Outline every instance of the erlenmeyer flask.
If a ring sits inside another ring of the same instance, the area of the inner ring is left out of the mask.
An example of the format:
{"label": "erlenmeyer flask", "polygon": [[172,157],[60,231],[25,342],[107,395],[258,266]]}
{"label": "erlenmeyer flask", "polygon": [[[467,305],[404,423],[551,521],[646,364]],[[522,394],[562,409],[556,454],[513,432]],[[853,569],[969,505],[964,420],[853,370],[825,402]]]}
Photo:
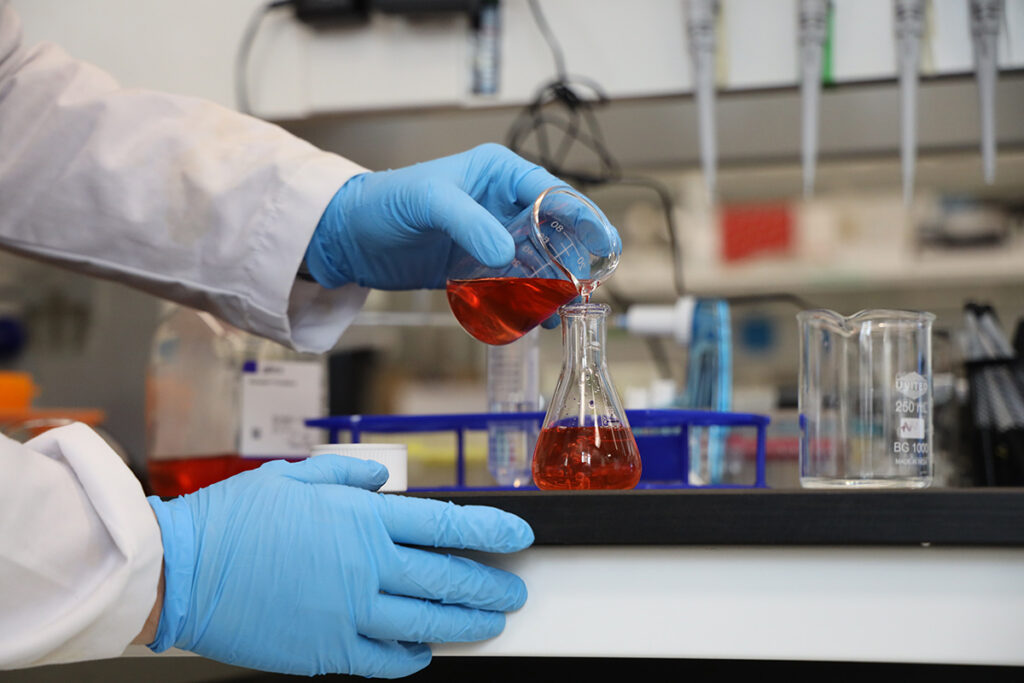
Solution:
{"label": "erlenmeyer flask", "polygon": [[641,462],[637,446],[620,401],[611,382],[604,356],[606,318],[610,310],[605,304],[573,303],[559,308],[563,332],[563,366],[535,448],[532,469],[535,484],[542,489],[630,489],[637,485],[641,475]]}

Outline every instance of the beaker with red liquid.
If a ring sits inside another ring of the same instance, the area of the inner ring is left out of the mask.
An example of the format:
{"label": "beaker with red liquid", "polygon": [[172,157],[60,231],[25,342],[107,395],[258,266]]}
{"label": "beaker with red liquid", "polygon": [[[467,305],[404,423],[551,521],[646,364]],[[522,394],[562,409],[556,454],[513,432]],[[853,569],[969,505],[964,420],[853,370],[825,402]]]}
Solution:
{"label": "beaker with red liquid", "polygon": [[532,204],[524,209],[506,226],[516,245],[515,257],[508,266],[490,269],[466,254],[453,261],[448,273],[447,294],[452,312],[466,331],[479,340],[492,345],[502,345],[516,340],[554,314],[560,306],[579,296],[586,297],[615,270],[621,251],[621,240],[602,212],[587,199],[567,188],[553,187],[543,191]]}
{"label": "beaker with red liquid", "polygon": [[630,489],[636,487],[641,475],[641,461],[638,449],[621,403],[612,383],[604,355],[606,319],[610,309],[607,305],[594,303],[573,303],[560,307],[563,339],[563,366],[535,448],[532,467],[534,483],[541,489]]}
{"label": "beaker with red liquid", "polygon": [[516,340],[545,320],[561,305],[577,296],[577,290],[574,284],[568,280],[548,278],[500,277],[448,281],[447,292],[451,309],[464,328],[476,339],[492,345],[502,345]]}

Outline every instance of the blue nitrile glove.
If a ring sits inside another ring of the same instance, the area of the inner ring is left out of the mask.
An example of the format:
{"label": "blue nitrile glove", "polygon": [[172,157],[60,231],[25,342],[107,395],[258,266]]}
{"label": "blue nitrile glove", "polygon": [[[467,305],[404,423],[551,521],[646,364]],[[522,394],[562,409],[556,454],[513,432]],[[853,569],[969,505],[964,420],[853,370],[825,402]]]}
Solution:
{"label": "blue nitrile glove", "polygon": [[352,282],[377,289],[392,290],[444,287],[450,261],[460,248],[488,267],[499,267],[510,263],[514,255],[513,239],[503,227],[548,187],[567,185],[540,167],[525,160],[499,144],[485,144],[462,153],[395,170],[362,174],[347,181],[331,200],[316,229],[306,252],[306,264],[313,278],[324,287],[335,287]]}
{"label": "blue nitrile glove", "polygon": [[165,502],[153,496],[149,500],[159,522],[164,546],[165,595],[157,635],[150,648],[159,653],[173,645],[222,662],[274,672],[310,675],[331,672],[398,678],[424,668],[432,658],[427,642],[468,641],[493,637],[504,629],[504,611],[518,609],[526,600],[526,588],[518,576],[462,558],[404,545],[463,548],[512,553],[530,545],[534,534],[522,519],[493,508],[468,506],[372,492],[388,478],[385,467],[371,462],[326,453],[298,463],[272,462],[191,494]]}

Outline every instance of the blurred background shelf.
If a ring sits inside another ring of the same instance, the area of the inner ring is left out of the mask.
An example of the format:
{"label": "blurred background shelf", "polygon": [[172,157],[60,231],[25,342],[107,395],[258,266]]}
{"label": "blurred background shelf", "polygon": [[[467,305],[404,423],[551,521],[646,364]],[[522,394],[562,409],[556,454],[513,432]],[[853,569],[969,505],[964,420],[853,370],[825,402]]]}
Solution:
{"label": "blurred background shelf", "polygon": [[799,293],[901,289],[958,288],[966,286],[1024,285],[1024,248],[1001,251],[987,251],[963,254],[923,255],[919,258],[902,260],[890,263],[866,259],[853,263],[841,263],[821,265],[775,262],[701,270],[690,270],[687,274],[687,285],[693,293],[725,296],[780,291]]}

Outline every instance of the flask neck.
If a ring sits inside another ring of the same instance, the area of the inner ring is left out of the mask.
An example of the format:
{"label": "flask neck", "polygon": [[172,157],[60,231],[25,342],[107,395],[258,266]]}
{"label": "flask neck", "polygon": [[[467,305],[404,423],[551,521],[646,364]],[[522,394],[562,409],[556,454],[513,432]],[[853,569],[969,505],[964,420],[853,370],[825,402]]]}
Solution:
{"label": "flask neck", "polygon": [[578,369],[587,368],[602,369],[605,365],[606,320],[610,309],[606,304],[584,303],[563,305],[559,311],[563,328],[563,355],[565,367]]}

